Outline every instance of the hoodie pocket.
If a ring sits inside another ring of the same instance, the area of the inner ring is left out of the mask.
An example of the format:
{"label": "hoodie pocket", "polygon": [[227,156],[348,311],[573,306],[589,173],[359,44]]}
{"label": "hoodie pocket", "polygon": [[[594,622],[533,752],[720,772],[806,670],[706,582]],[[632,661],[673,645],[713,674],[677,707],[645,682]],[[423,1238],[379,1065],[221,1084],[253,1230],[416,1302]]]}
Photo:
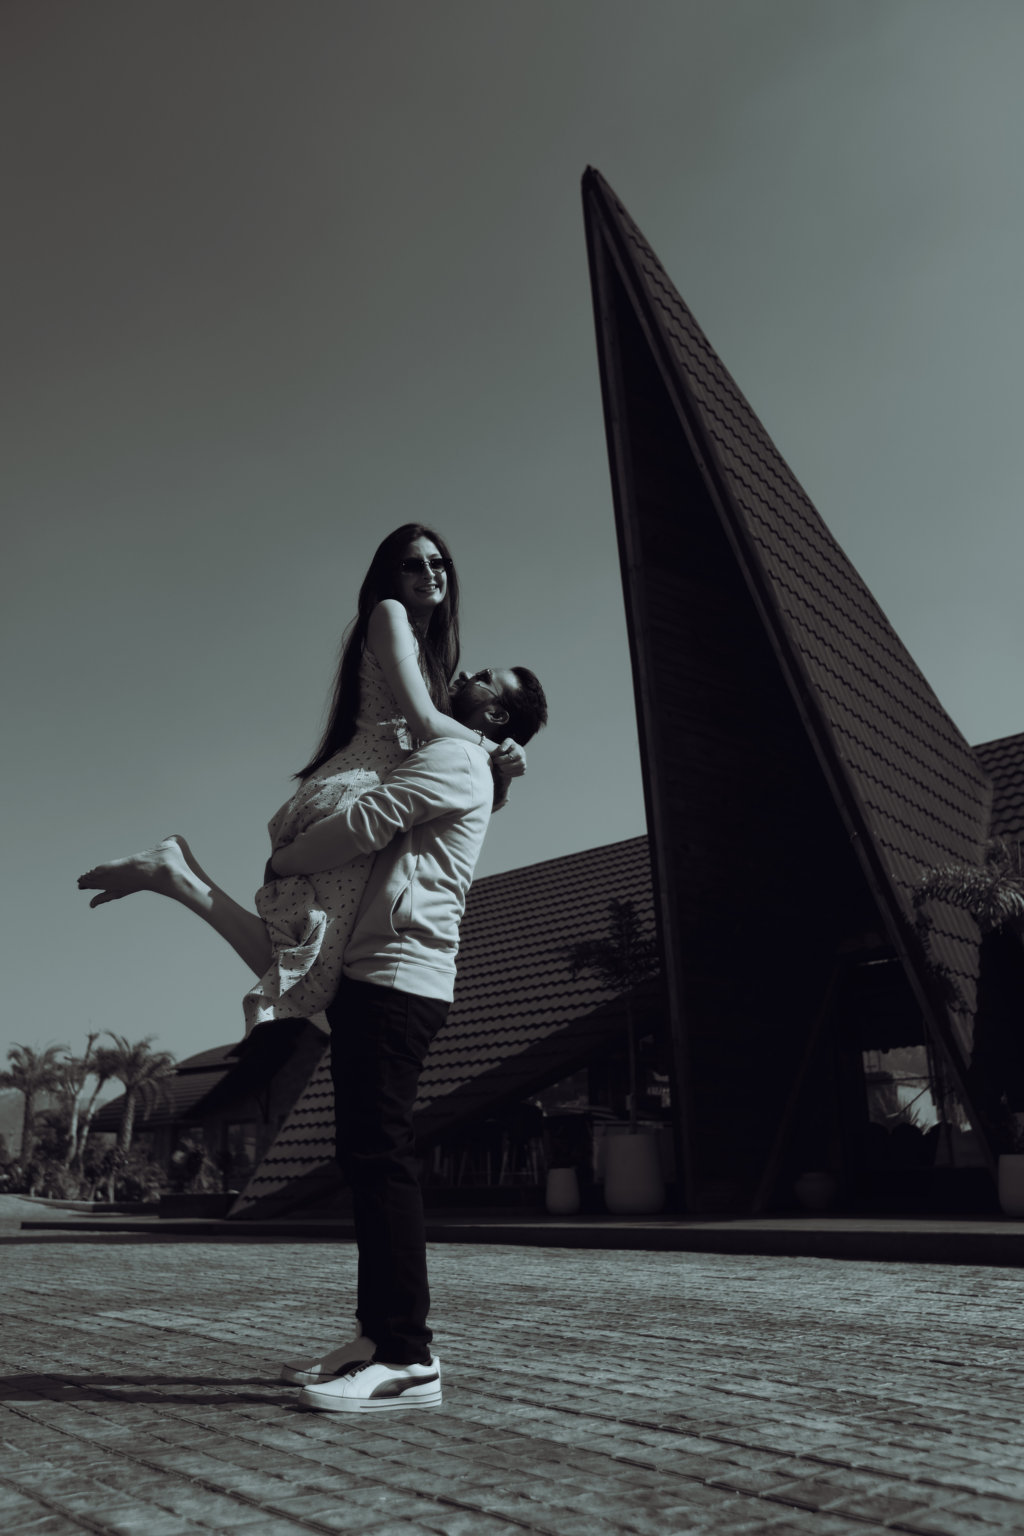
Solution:
{"label": "hoodie pocket", "polygon": [[407,882],[397,894],[392,904],[389,916],[390,926],[396,937],[400,937],[409,928],[412,912],[412,889],[411,882]]}

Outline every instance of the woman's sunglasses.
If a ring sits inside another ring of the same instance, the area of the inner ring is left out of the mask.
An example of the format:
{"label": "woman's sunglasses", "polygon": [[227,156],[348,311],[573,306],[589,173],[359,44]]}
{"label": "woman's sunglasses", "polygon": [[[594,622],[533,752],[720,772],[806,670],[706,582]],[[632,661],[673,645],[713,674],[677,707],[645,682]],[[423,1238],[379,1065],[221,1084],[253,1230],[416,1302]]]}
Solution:
{"label": "woman's sunglasses", "polygon": [[446,558],[438,555],[431,557],[409,557],[401,560],[398,568],[404,574],[419,574],[425,567],[431,574],[439,574],[450,570],[452,562]]}

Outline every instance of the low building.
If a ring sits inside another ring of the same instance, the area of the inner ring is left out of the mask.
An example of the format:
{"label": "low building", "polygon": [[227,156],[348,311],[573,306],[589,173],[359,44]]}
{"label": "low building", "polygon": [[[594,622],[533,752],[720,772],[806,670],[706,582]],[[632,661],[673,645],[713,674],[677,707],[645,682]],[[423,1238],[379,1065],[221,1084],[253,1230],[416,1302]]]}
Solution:
{"label": "low building", "polygon": [[[162,1080],[136,1115],[133,1145],[142,1146],[173,1180],[179,1172],[172,1159],[183,1146],[202,1148],[217,1171],[225,1191],[242,1189],[274,1140],[323,1051],[327,1037],[306,1020],[287,1020],[255,1030],[248,1040],[212,1048],[181,1061],[172,1075]],[[101,1106],[92,1123],[94,1133],[117,1133],[125,1100],[123,1094]]]}

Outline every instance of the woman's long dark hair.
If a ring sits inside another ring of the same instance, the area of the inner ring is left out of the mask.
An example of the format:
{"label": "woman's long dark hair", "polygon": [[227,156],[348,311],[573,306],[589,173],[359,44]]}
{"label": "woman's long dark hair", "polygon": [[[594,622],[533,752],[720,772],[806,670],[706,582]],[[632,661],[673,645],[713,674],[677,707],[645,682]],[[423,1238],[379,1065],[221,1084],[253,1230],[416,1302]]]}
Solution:
{"label": "woman's long dark hair", "polygon": [[303,781],[353,739],[360,702],[359,669],[365,647],[370,616],[380,600],[399,597],[397,576],[399,565],[409,544],[418,538],[431,540],[448,563],[445,599],[433,611],[425,637],[421,637],[420,663],[432,702],[444,714],[451,714],[448,686],[457,668],[460,654],[458,578],[448,548],[436,532],[417,523],[400,526],[379,544],[359,593],[357,618],[344,644],[329,719],[313,758],[295,777]]}

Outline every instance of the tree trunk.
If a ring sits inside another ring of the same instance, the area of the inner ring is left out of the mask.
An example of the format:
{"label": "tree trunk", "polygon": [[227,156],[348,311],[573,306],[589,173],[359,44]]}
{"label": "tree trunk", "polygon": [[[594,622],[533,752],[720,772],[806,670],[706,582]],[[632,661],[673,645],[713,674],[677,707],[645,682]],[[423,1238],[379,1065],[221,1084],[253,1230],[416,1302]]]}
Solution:
{"label": "tree trunk", "polygon": [[80,1169],[86,1144],[95,1112],[96,1100],[105,1083],[106,1079],[100,1078],[79,1121],[78,1132],[72,1152],[70,1167]]}
{"label": "tree trunk", "polygon": [[[85,1053],[81,1061],[81,1082],[73,1097],[69,1119],[68,1142],[64,1165],[69,1170],[78,1157],[79,1147],[79,1129],[82,1119],[81,1111],[86,1082],[91,1072],[91,1064],[95,1042],[98,1037],[97,1033],[93,1032],[87,1036]],[[85,1128],[80,1136],[83,1143],[88,1131],[88,1121],[91,1117],[90,1112],[104,1080],[100,1077],[89,1103],[85,1118]]]}
{"label": "tree trunk", "polygon": [[79,1120],[79,1097],[77,1093],[72,1102],[67,1135],[67,1143],[63,1160],[63,1166],[69,1170],[77,1147],[77,1136]]}
{"label": "tree trunk", "polygon": [[24,1115],[20,1146],[19,1160],[23,1170],[26,1168],[32,1151],[33,1143],[34,1102],[35,1096],[33,1091],[27,1088],[23,1090],[24,1102]]}
{"label": "tree trunk", "polygon": [[128,1153],[132,1141],[136,1108],[136,1091],[132,1089],[126,1089],[125,1102],[118,1135],[117,1152],[123,1157]]}

